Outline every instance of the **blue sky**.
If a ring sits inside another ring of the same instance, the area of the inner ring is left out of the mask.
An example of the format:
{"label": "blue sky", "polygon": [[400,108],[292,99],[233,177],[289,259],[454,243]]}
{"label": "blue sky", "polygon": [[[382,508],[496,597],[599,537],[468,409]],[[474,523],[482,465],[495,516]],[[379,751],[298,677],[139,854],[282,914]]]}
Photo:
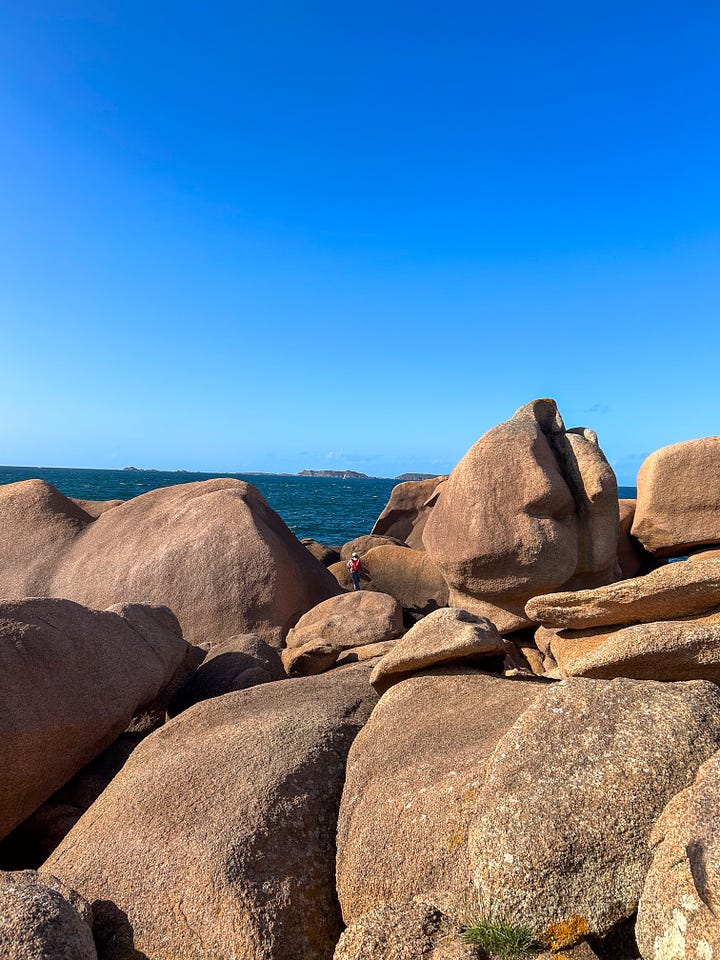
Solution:
{"label": "blue sky", "polygon": [[10,464],[178,468],[225,471],[348,467],[379,475],[449,469],[481,434],[535,396],[554,396],[568,425],[593,426],[622,483],[632,483],[643,457],[664,444],[719,433],[720,256],[720,7],[713,3],[436,3],[120,2],[7,0],[0,9],[0,461]]}

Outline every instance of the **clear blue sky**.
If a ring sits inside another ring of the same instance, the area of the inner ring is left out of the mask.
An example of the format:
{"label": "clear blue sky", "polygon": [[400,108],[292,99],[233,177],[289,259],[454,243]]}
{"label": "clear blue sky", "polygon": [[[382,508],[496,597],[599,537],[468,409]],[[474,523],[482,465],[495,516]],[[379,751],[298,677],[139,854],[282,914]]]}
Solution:
{"label": "clear blue sky", "polygon": [[720,6],[714,2],[497,3],[481,2],[154,2],[150,0],[5,0],[0,12],[0,463],[181,468],[226,471],[348,467],[375,474],[448,470],[482,433],[536,396],[554,396],[568,425],[593,426],[622,483],[632,483],[643,456],[668,443],[720,432]]}

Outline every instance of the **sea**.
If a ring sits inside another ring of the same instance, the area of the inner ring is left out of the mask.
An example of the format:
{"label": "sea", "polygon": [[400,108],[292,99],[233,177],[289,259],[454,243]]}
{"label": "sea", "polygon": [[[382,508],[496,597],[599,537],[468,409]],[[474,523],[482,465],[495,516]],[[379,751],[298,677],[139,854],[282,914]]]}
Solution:
{"label": "sea", "polygon": [[[319,478],[280,474],[250,473],[239,474],[169,471],[0,466],[0,484],[30,479],[41,479],[53,485],[66,496],[90,500],[127,500],[157,488],[224,477],[230,477],[248,482],[255,486],[298,538],[312,538],[329,545],[341,545],[356,537],[370,532],[398,480],[387,478]],[[635,498],[635,487],[619,487],[619,497]]]}

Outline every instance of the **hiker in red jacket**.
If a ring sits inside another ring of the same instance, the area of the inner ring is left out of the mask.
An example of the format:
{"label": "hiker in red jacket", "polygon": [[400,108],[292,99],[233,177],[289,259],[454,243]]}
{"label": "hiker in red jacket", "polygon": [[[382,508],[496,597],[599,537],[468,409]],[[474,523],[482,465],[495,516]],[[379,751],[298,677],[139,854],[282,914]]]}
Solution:
{"label": "hiker in red jacket", "polygon": [[360,577],[361,561],[357,554],[358,553],[353,553],[350,560],[345,564],[350,571],[353,583],[354,589],[356,591],[360,590]]}

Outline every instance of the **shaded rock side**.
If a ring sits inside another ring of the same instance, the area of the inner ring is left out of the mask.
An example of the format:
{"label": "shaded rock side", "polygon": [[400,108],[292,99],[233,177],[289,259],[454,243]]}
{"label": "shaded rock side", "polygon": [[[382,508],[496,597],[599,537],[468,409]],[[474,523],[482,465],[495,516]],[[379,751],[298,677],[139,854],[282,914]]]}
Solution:
{"label": "shaded rock side", "polygon": [[459,930],[455,923],[434,905],[420,901],[387,904],[373,909],[352,923],[343,933],[336,948],[333,960],[477,960],[477,952],[472,948],[462,944],[458,936]]}
{"label": "shaded rock side", "polygon": [[622,579],[628,579],[634,577],[647,570],[652,568],[652,558],[642,547],[638,540],[630,534],[635,514],[636,500],[620,498],[619,503],[619,525],[618,558]]}
{"label": "shaded rock side", "polygon": [[319,604],[306,613],[288,633],[286,643],[288,648],[299,647],[313,640],[323,640],[341,650],[397,638],[403,633],[402,608],[395,598],[387,594],[361,590],[331,598]]}
{"label": "shaded rock side", "polygon": [[451,906],[471,885],[471,866],[468,854],[468,829],[481,808],[477,805],[488,760],[498,741],[540,692],[541,683],[520,680],[511,682],[469,669],[439,668],[407,679],[386,692],[350,752],[338,826],[337,888],[345,922],[349,924],[373,908],[422,895],[442,907]]}
{"label": "shaded rock side", "polygon": [[720,437],[711,437],[669,445],[654,452],[642,464],[637,477],[637,501],[632,533],[653,556],[662,557],[680,556],[701,545],[720,545]]}
{"label": "shaded rock side", "polygon": [[[120,602],[167,604],[180,620],[185,638],[197,644],[248,632],[259,632],[277,644],[301,615],[321,601],[339,592],[335,580],[315,558],[304,548],[254,487],[237,479],[221,478],[152,490],[105,512],[94,520],[48,485],[35,481],[11,485],[0,492],[0,525],[11,532],[0,548],[0,581],[9,597],[33,595],[65,597],[98,609]],[[36,502],[42,492],[42,512]]]}
{"label": "shaded rock side", "polygon": [[475,803],[478,814],[470,828],[469,855],[480,896],[497,912],[529,925],[537,934],[551,935],[557,946],[569,945],[589,934],[604,935],[636,909],[650,861],[648,842],[652,828],[669,799],[693,781],[697,768],[716,751],[720,738],[720,690],[710,683],[657,683],[622,679],[610,681],[574,679],[543,687],[542,693],[499,742],[488,765],[484,786]]}
{"label": "shaded rock side", "polygon": [[376,665],[370,678],[371,683],[379,693],[383,693],[393,685],[405,679],[416,671],[436,665],[454,663],[481,667],[490,658],[500,658],[500,666],[505,655],[503,640],[492,623],[488,620],[455,608],[445,608],[431,613],[416,624],[398,641],[390,652]]}
{"label": "shaded rock side", "polygon": [[214,960],[234,956],[265,960],[324,960],[331,955],[342,929],[334,889],[335,827],[349,746],[370,712],[374,701],[366,667],[357,665],[320,677],[266,684],[201,703],[178,716],[143,741],[117,777],[45,865],[93,903],[98,951],[105,960],[125,960],[133,949],[155,960]]}
{"label": "shaded rock side", "polygon": [[371,534],[393,537],[405,542],[414,549],[425,550],[422,535],[429,516],[437,501],[447,476],[439,476],[431,479],[403,482],[393,488],[389,500],[372,529]]}
{"label": "shaded rock side", "polygon": [[692,680],[707,680],[720,684],[720,610],[691,620],[666,621],[615,628],[597,628],[580,631],[561,630],[550,642],[550,649],[563,677],[578,676],[597,678],[627,677],[636,679],[673,681]]}
{"label": "shaded rock side", "polygon": [[119,736],[139,709],[153,700],[169,681],[186,656],[189,645],[159,621],[157,608],[132,607],[133,623],[111,611],[96,611],[63,599],[32,599],[0,602],[0,740],[4,746],[0,754],[0,836],[5,836],[73,775]]}
{"label": "shaded rock side", "polygon": [[698,614],[720,607],[720,557],[704,558],[701,554],[686,561],[667,564],[645,575],[589,590],[555,593],[536,597],[527,602],[525,609],[528,617],[550,628],[584,629],[591,627],[650,622]]}
{"label": "shaded rock side", "polygon": [[117,774],[137,745],[148,734],[124,732],[106,749],[87,764],[0,842],[0,869],[11,870],[38,869],[42,865]]}
{"label": "shaded rock side", "polygon": [[247,634],[229,638],[212,646],[203,662],[172,697],[168,706],[167,715],[172,717],[199,702],[260,684],[284,679],[286,675],[279,654],[275,648],[253,634]]}
{"label": "shaded rock side", "polygon": [[92,518],[95,519],[103,513],[112,508],[122,505],[125,501],[120,499],[97,501],[74,498],[68,498]]}
{"label": "shaded rock side", "polygon": [[720,955],[720,754],[716,754],[699,768],[695,782],[672,799],[654,827],[651,837],[653,857],[640,900],[636,930],[638,944],[645,960],[667,960],[671,958],[712,958]]}
{"label": "shaded rock side", "polygon": [[340,552],[337,548],[325,545],[311,538],[303,538],[300,542],[314,557],[326,567],[334,563],[339,562],[341,558]]}
{"label": "shaded rock side", "polygon": [[[386,545],[374,548],[362,557],[361,589],[385,593],[395,598],[405,611],[406,621],[412,622],[437,609],[448,606],[448,588],[438,568],[426,553],[403,546]],[[343,563],[330,568],[344,589],[352,590],[352,583],[349,572]]]}
{"label": "shaded rock side", "polygon": [[618,577],[617,548],[619,522],[616,479],[591,431],[566,431],[553,400],[538,400],[521,408],[510,420],[490,430],[468,452],[451,473],[425,527],[423,538],[428,554],[439,567],[450,589],[449,604],[491,619],[502,634],[529,626],[523,607],[531,597],[556,590],[562,586],[588,587],[610,582]]}
{"label": "shaded rock side", "polygon": [[86,901],[52,876],[31,871],[0,872],[0,955],[5,960],[98,960],[92,934],[92,911]]}

